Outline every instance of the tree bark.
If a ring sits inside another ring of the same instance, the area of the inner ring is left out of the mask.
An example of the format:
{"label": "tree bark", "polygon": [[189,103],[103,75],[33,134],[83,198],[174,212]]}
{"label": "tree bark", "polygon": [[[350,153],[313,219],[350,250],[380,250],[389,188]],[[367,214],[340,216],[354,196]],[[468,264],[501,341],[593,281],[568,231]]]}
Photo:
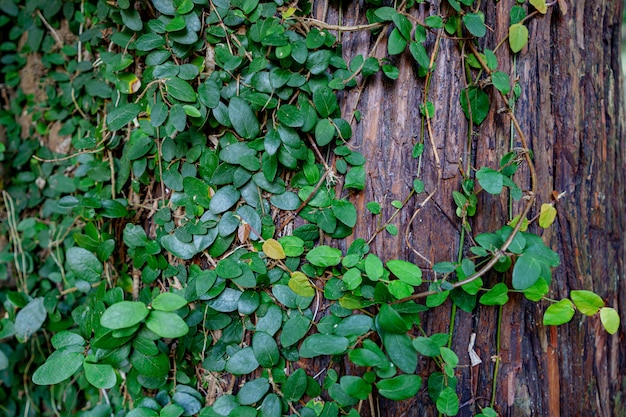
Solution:
{"label": "tree bark", "polygon": [[[621,310],[626,306],[624,183],[626,164],[624,97],[620,60],[620,26],[623,2],[580,0],[568,3],[565,16],[556,5],[526,21],[531,36],[528,45],[514,58],[506,44],[497,51],[499,69],[519,78],[522,92],[514,112],[531,147],[537,172],[537,199],[529,217],[537,215],[541,203],[551,201],[551,192],[566,193],[557,205],[558,217],[552,228],[541,231],[531,226],[561,258],[561,265],[554,270],[549,298],[562,299],[575,289],[594,290],[626,320]],[[443,38],[435,63],[436,67],[428,94],[435,107],[431,138],[427,131],[423,163],[419,165],[410,152],[422,129],[419,107],[424,98],[424,78],[418,78],[408,52],[391,60],[401,69],[397,81],[388,81],[380,75],[368,81],[360,96],[355,89],[343,97],[344,115],[360,108],[363,120],[356,126],[351,145],[367,157],[368,188],[352,198],[362,215],[352,238],[372,236],[377,226],[364,207],[372,199],[383,204],[385,219],[394,212],[389,202],[406,198],[416,177],[424,180],[427,193],[436,189],[434,197],[412,217],[426,194],[412,197],[394,221],[401,233],[394,237],[383,232],[372,241],[372,251],[385,260],[397,258],[414,261],[428,272],[429,262],[456,261],[461,230],[451,192],[460,188],[464,166],[497,168],[499,160],[510,148],[511,127],[508,115],[497,111],[505,106],[493,89],[491,111],[484,123],[474,128],[468,144],[468,124],[459,104],[459,93],[466,85],[458,42]],[[499,327],[498,307],[478,307],[470,314],[456,310],[453,348],[460,356],[457,391],[462,405],[459,416],[472,416],[488,405],[494,389],[496,410],[503,416],[609,416],[626,415],[623,397],[626,393],[626,351],[618,345],[625,337],[624,324],[614,336],[606,334],[597,316],[587,317],[577,313],[569,324],[557,328],[542,326],[542,316],[548,303],[531,303],[515,292],[503,309]],[[473,235],[498,229],[510,218],[508,198],[480,194],[477,215],[470,220]],[[508,33],[510,9],[515,0],[480,3],[490,29],[478,46],[492,49]],[[374,413],[382,416],[437,415],[424,386],[415,399],[395,404],[378,397]],[[352,25],[365,23],[363,4],[350,3],[323,16],[323,4],[317,4],[317,17],[332,23]],[[376,38],[367,32],[342,33],[344,55],[347,60],[358,54],[367,54]],[[449,331],[451,305],[424,316],[424,329],[429,333]],[[422,20],[431,14],[448,14],[447,2],[420,3],[414,17]],[[476,334],[475,349],[483,363],[471,368],[467,351],[471,335]],[[515,178],[526,191],[530,186],[527,167],[523,166]],[[440,160],[442,175],[439,185],[432,141]],[[492,287],[500,278],[493,273],[485,278],[485,287]],[[386,56],[385,41],[375,48],[377,57]],[[435,34],[428,34],[427,51],[433,51]],[[421,257],[408,247],[403,236],[407,227],[409,241]],[[425,375],[429,361],[421,361],[418,371]],[[513,204],[512,214],[519,214],[523,203]]]}

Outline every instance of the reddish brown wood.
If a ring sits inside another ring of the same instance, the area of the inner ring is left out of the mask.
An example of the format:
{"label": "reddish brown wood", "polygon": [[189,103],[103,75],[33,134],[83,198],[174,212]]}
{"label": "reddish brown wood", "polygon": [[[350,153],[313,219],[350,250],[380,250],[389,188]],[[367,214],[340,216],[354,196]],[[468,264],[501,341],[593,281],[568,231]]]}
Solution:
{"label": "reddish brown wood", "polygon": [[[553,227],[541,233],[546,243],[561,255],[562,265],[554,270],[550,298],[561,299],[574,289],[592,289],[620,311],[626,306],[624,183],[626,159],[623,88],[619,59],[619,45],[622,2],[581,0],[569,2],[566,16],[552,6],[546,15],[529,19],[530,42],[514,62],[505,44],[497,53],[501,70],[519,75],[523,93],[514,111],[534,153],[538,179],[537,204],[530,215],[536,215],[540,202],[549,202],[553,191],[568,193],[558,205],[558,219]],[[587,318],[577,314],[569,325],[556,328],[542,326],[542,315],[547,305],[531,303],[514,294],[502,312],[499,374],[493,381],[498,309],[478,307],[472,314],[457,311],[453,344],[461,359],[458,390],[463,405],[459,415],[472,416],[488,403],[495,382],[497,411],[506,416],[603,416],[626,415],[623,397],[626,392],[626,351],[623,347],[624,325],[615,336],[606,335],[597,317]],[[402,235],[408,226],[412,245],[431,262],[456,260],[460,229],[453,207],[451,192],[460,188],[460,172],[469,157],[473,167],[496,166],[501,156],[509,150],[510,125],[507,115],[496,112],[504,104],[492,93],[492,111],[485,122],[472,133],[472,153],[466,144],[468,125],[457,100],[465,82],[457,43],[443,38],[429,95],[437,108],[432,130],[443,173],[437,194],[408,224],[414,210],[424,195],[412,199],[394,222],[402,232],[396,237],[381,233],[372,243],[372,250],[384,259],[410,259],[426,269],[429,265],[409,250]],[[407,53],[393,60],[400,68],[400,78],[393,83],[379,76],[367,82],[358,102],[355,90],[343,96],[343,108],[347,115],[356,106],[362,111],[363,121],[355,126],[352,145],[367,157],[368,189],[351,197],[363,215],[352,238],[371,236],[376,226],[363,207],[368,200],[383,202],[385,216],[392,215],[391,200],[405,198],[418,171],[410,150],[421,133],[419,110],[424,88]],[[474,233],[496,230],[508,219],[507,199],[481,194],[477,217],[471,221]],[[507,34],[512,0],[481,2],[488,26],[492,29],[479,45],[492,48]],[[436,411],[423,389],[414,400],[397,403],[376,399],[375,414],[382,416],[436,415]],[[346,59],[368,51],[376,38],[365,32],[341,34]],[[432,148],[427,140],[424,163],[419,174],[430,192],[438,183]],[[447,332],[451,308],[446,306],[425,317],[427,332]],[[364,24],[364,10],[353,1],[341,9],[341,25]],[[477,333],[475,349],[484,363],[470,369],[467,348],[472,333]],[[438,11],[438,2],[422,3],[415,15],[419,20]],[[528,190],[528,170],[523,168],[516,179]],[[331,23],[338,23],[338,10],[331,7],[326,18]],[[486,285],[492,286],[498,278],[492,275],[485,278]],[[427,49],[432,52],[435,36],[429,34]],[[385,46],[377,47],[377,57],[385,56]],[[362,415],[370,414],[370,407],[363,406]],[[316,16],[323,18],[321,1]],[[514,212],[521,211],[521,205],[514,205]]]}

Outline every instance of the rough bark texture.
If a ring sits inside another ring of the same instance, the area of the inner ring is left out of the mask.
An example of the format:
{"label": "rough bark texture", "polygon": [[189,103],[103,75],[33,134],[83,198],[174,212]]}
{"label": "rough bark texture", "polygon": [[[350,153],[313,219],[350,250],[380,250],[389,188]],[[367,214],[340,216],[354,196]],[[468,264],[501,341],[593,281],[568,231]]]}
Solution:
{"label": "rough bark texture", "polygon": [[[497,53],[501,70],[519,76],[523,92],[514,110],[534,153],[538,179],[537,203],[530,216],[537,214],[540,202],[550,202],[552,191],[567,193],[558,205],[558,218],[552,228],[541,232],[545,242],[560,254],[562,265],[554,270],[550,298],[566,297],[572,289],[592,289],[620,311],[626,309],[626,270],[624,195],[626,164],[622,79],[619,60],[622,1],[570,0],[566,16],[552,6],[545,15],[528,20],[530,44],[513,60],[505,44]],[[472,416],[489,403],[495,383],[497,411],[505,416],[626,416],[626,351],[623,346],[626,325],[612,337],[603,330],[598,317],[587,318],[577,313],[570,324],[556,328],[542,326],[542,315],[547,305],[529,302],[514,293],[503,310],[500,331],[500,365],[494,382],[498,308],[480,307],[470,314],[458,310],[454,326],[454,348],[461,358],[458,389],[462,406],[459,416]],[[460,186],[460,171],[469,159],[471,167],[496,166],[501,156],[509,150],[511,130],[508,115],[496,111],[504,105],[492,91],[492,112],[466,143],[468,124],[457,102],[465,82],[460,53],[454,41],[442,39],[429,95],[436,107],[432,130],[443,174],[437,193],[408,224],[423,195],[412,198],[394,222],[401,229],[397,238],[381,233],[372,243],[372,250],[384,259],[398,258],[413,260],[426,269],[429,265],[406,246],[403,233],[408,226],[411,245],[431,262],[456,260],[461,229],[451,196]],[[406,198],[417,175],[425,181],[427,193],[436,187],[437,173],[430,141],[426,141],[425,159],[419,168],[410,151],[422,131],[418,105],[423,101],[424,85],[407,53],[393,60],[400,68],[400,78],[392,83],[380,77],[368,81],[356,105],[357,93],[351,92],[344,97],[345,115],[357,106],[362,112],[362,122],[356,126],[352,144],[367,157],[368,188],[353,199],[360,212],[366,213],[365,203],[374,200],[384,203],[386,218],[393,213],[389,202]],[[474,234],[496,230],[509,218],[508,199],[480,194],[477,216],[471,221]],[[512,0],[481,2],[490,31],[479,43],[492,49],[507,34]],[[437,415],[424,388],[414,400],[395,404],[378,398],[375,413],[382,416]],[[368,52],[376,39],[366,32],[342,34],[345,58]],[[351,1],[340,12],[331,6],[325,20],[350,25],[364,23],[364,10]],[[451,307],[445,307],[425,317],[426,332],[448,332]],[[356,227],[354,237],[370,237],[377,225],[365,213]],[[432,2],[419,5],[418,19],[440,11],[447,14],[447,3]],[[476,348],[483,363],[470,369],[467,348],[472,333],[476,333]],[[527,189],[529,185],[527,169],[522,169],[515,178]],[[494,275],[486,277],[485,286],[492,286],[498,278]],[[436,37],[430,34],[427,46],[431,52]],[[379,58],[385,55],[384,41],[377,51]],[[322,18],[323,4],[318,4],[317,17]],[[522,205],[513,206],[513,213],[519,213]],[[364,407],[361,414],[370,414],[370,408]]]}

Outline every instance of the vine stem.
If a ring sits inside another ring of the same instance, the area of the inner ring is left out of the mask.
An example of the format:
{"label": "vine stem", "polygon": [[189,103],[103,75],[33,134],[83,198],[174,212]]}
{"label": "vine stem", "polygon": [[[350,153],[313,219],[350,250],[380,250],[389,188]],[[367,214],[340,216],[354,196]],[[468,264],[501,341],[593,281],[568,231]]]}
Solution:
{"label": "vine stem", "polygon": [[[473,281],[483,276],[492,269],[502,255],[503,257],[506,251],[522,227],[523,219],[526,218],[531,209],[534,204],[536,196],[536,189],[537,179],[535,167],[530,156],[529,149],[526,137],[523,132],[519,123],[508,102],[506,95],[500,92],[500,94],[507,106],[507,112],[519,136],[530,173],[531,189],[525,198],[527,201],[518,221],[513,230],[500,248],[494,252],[492,257],[483,268],[464,280],[452,284],[452,289],[460,287]],[[401,303],[406,301],[418,299],[437,294],[441,291],[428,290],[396,301],[393,304]],[[479,54],[475,47],[472,43],[467,43],[481,65],[487,74],[491,75],[491,71]]]}

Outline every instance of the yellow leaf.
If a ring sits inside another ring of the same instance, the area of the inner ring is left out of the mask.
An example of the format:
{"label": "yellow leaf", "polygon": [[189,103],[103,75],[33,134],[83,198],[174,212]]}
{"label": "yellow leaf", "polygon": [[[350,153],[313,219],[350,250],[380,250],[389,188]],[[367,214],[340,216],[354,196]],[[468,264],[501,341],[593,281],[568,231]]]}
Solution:
{"label": "yellow leaf", "polygon": [[282,17],[283,19],[287,19],[293,15],[297,10],[295,7],[291,7],[286,10],[282,12]]}
{"label": "yellow leaf", "polygon": [[278,260],[285,259],[286,257],[285,253],[281,244],[277,240],[270,238],[265,241],[262,246],[263,252],[271,259]]}
{"label": "yellow leaf", "polygon": [[[522,232],[526,232],[528,227],[528,219],[526,218],[524,218],[521,225],[520,230]],[[520,216],[518,216],[520,215],[516,216],[509,222],[509,226],[515,228],[519,220]]]}
{"label": "yellow leaf", "polygon": [[542,14],[545,14],[547,11],[547,7],[546,0],[530,0],[530,4]]}
{"label": "yellow leaf", "polygon": [[291,274],[291,278],[288,283],[288,286],[297,294],[301,296],[307,297],[311,297],[315,295],[315,291],[310,282],[307,276],[303,273],[299,271],[296,271]]}
{"label": "yellow leaf", "polygon": [[557,211],[552,204],[544,203],[541,207],[539,219],[539,226],[545,229],[549,227],[554,222],[557,212]]}

